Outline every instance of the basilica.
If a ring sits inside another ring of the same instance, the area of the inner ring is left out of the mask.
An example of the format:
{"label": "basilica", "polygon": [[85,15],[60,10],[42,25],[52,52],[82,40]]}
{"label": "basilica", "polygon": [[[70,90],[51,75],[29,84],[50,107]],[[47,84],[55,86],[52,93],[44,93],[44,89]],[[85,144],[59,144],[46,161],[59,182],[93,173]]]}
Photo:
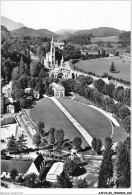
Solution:
{"label": "basilica", "polygon": [[59,62],[55,59],[55,55],[56,41],[55,43],[52,36],[51,45],[50,52],[48,52],[46,53],[46,57],[44,59],[44,66],[50,70],[50,77],[51,75],[54,76],[56,78],[64,78],[66,79],[71,78],[70,70],[68,68],[65,62],[64,61],[63,54],[62,57],[60,64],[57,63]]}

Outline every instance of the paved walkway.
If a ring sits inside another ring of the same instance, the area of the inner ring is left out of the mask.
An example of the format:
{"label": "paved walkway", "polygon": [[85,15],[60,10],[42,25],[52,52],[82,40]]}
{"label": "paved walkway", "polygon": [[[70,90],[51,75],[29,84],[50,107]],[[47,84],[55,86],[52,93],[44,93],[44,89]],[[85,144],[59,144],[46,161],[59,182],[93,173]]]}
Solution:
{"label": "paved walkway", "polygon": [[76,118],[73,118],[71,114],[67,111],[57,99],[53,97],[49,97],[59,108],[59,109],[63,110],[62,111],[72,123],[79,131],[85,139],[90,146],[91,146],[92,139],[93,139],[87,131],[74,119]]}

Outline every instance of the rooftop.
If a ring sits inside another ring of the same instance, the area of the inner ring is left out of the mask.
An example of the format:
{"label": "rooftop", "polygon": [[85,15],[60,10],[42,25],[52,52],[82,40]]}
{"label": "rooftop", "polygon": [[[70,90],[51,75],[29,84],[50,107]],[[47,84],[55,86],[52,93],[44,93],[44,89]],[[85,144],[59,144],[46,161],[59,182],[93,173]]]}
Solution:
{"label": "rooftop", "polygon": [[1,172],[10,172],[14,169],[16,169],[18,173],[20,173],[25,174],[28,170],[32,163],[31,161],[14,160],[1,160]]}

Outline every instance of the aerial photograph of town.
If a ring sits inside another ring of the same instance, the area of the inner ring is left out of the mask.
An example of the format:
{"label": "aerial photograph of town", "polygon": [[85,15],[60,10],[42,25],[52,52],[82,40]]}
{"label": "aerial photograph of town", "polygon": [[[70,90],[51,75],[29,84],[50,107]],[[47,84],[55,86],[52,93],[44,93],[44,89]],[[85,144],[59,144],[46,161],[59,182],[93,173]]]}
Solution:
{"label": "aerial photograph of town", "polygon": [[[3,194],[7,192],[23,193],[40,194],[51,193],[55,194],[59,188],[66,188],[60,190],[58,194],[66,194],[65,190],[69,189],[76,194],[90,194],[107,193],[112,194],[112,190],[121,194],[125,192],[131,195],[131,158],[130,154],[131,150],[131,75],[131,26],[130,22],[131,16],[131,1],[70,1],[1,1],[1,117],[1,128],[0,132],[1,140],[1,190]],[[84,188],[82,192],[77,188]]]}

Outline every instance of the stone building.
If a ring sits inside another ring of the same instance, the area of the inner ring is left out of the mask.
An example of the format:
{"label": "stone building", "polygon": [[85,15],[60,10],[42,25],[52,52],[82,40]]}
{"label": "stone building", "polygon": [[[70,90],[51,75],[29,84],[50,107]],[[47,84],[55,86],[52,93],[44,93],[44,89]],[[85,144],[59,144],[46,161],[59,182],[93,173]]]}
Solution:
{"label": "stone building", "polygon": [[65,95],[65,88],[61,85],[56,83],[52,83],[51,85],[54,92],[54,97],[59,98],[66,96]]}

